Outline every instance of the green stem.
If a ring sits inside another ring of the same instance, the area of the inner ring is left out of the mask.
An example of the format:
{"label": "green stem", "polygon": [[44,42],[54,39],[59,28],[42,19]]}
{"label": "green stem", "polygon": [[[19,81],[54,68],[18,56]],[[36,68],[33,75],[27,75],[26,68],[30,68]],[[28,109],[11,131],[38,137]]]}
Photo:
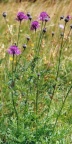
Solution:
{"label": "green stem", "polygon": [[38,58],[37,61],[37,86],[36,99],[36,113],[37,115],[38,105],[38,101],[39,91],[39,87],[38,89],[39,85],[38,82],[39,84],[39,79],[38,72],[39,72],[38,68],[38,64],[39,60],[38,62],[39,56],[40,46],[42,39],[43,35],[42,30],[43,23],[42,22],[41,30],[38,43],[37,47],[38,49],[37,48],[37,53],[36,54]]}
{"label": "green stem", "polygon": [[[16,45],[18,46],[19,39],[20,33],[20,29],[21,23],[20,21],[18,32],[17,43]],[[16,68],[18,64],[17,57],[16,55],[16,61],[15,70],[13,71],[16,71]],[[20,55],[20,57],[21,57],[21,56]]]}
{"label": "green stem", "polygon": [[[18,32],[17,43],[16,45],[18,46],[19,39],[20,33],[20,29],[21,23],[20,21]],[[16,57],[16,66],[17,64],[17,55]]]}
{"label": "green stem", "polygon": [[17,122],[17,132],[18,130],[18,114],[15,106],[14,97],[14,92],[13,94],[15,84],[14,77],[14,55],[13,53],[13,57],[12,68],[12,100],[14,111],[16,116]]}
{"label": "green stem", "polygon": [[20,21],[18,32],[17,44],[18,47],[19,38],[20,34],[20,29],[21,23]]}
{"label": "green stem", "polygon": [[18,115],[15,105],[14,99],[13,95],[14,95],[12,90],[12,99],[13,107],[15,112],[17,123],[17,132],[18,130]]}
{"label": "green stem", "polygon": [[17,71],[17,67],[21,58],[23,53],[25,52],[23,51],[21,55],[20,54],[18,61],[17,59],[14,71],[16,72]]}
{"label": "green stem", "polygon": [[5,19],[5,23],[8,24],[7,21],[7,20],[8,19],[4,18]]}
{"label": "green stem", "polygon": [[37,61],[37,85],[36,98],[36,140],[37,142],[37,137],[38,123],[38,117],[37,119],[38,111],[38,104],[39,90],[39,78],[38,74],[39,70],[38,67],[39,69],[38,64],[39,60],[38,62],[39,58],[39,55],[40,47],[43,35],[42,30],[43,23],[42,22],[41,30],[38,43],[37,46],[37,50],[36,54],[38,58]]}
{"label": "green stem", "polygon": [[37,76],[37,86],[36,99],[36,139],[37,141],[37,136],[38,124],[38,103],[39,91],[39,76]]}
{"label": "green stem", "polygon": [[38,84],[38,77],[37,79],[37,87],[36,98],[36,114],[37,116],[38,106],[38,97],[39,93]]}

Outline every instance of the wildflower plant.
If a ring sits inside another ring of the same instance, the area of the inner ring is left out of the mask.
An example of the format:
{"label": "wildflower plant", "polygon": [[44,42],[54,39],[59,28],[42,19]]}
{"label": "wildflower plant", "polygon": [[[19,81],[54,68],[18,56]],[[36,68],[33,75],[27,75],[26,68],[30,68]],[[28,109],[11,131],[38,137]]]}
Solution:
{"label": "wildflower plant", "polygon": [[13,55],[14,58],[14,55],[19,55],[20,53],[20,51],[16,45],[14,45],[10,46],[10,48],[6,51],[10,54]]}
{"label": "wildflower plant", "polygon": [[[32,16],[29,12],[26,14],[22,12],[18,12],[14,22],[18,24],[18,32],[15,37],[13,35],[11,45],[7,43],[8,47],[6,51],[6,55],[5,60],[0,63],[4,63],[6,68],[2,75],[4,86],[2,85],[4,92],[0,91],[4,95],[1,99],[1,105],[2,109],[1,116],[0,139],[1,143],[26,144],[34,144],[39,143],[46,144],[58,143],[64,142],[60,140],[63,138],[62,133],[63,129],[62,128],[64,121],[64,115],[67,120],[67,116],[62,114],[64,113],[66,114],[69,103],[71,99],[70,99],[72,87],[71,72],[71,65],[68,60],[65,64],[65,53],[66,45],[71,47],[71,43],[69,43],[69,36],[71,39],[72,24],[68,25],[71,20],[71,16],[60,16],[60,23],[62,20],[64,24],[58,24],[61,29],[61,33],[59,32],[57,37],[57,33],[49,26],[51,19],[47,12],[41,12],[36,20],[33,20]],[[64,128],[64,133],[66,138],[66,133],[72,132],[68,129],[68,122]],[[2,15],[5,20],[8,26],[7,19],[6,21],[7,15],[4,11]],[[65,40],[66,28],[68,31],[67,37]],[[27,19],[26,25],[22,23]],[[12,59],[9,60],[10,56]],[[4,109],[3,106],[3,102],[4,104]],[[67,107],[66,109],[65,104]],[[68,99],[68,104],[67,102]],[[4,111],[4,116],[3,114]]]}

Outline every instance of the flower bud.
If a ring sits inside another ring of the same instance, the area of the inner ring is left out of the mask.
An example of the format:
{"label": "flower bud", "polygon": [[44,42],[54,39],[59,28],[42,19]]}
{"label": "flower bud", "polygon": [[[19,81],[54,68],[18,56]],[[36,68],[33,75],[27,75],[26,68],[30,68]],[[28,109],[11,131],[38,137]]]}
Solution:
{"label": "flower bud", "polygon": [[14,45],[16,46],[17,45],[15,41]]}
{"label": "flower bud", "polygon": [[30,16],[28,17],[30,21],[32,20],[32,16]]}
{"label": "flower bud", "polygon": [[26,49],[27,45],[25,44],[23,45],[24,51]]}
{"label": "flower bud", "polygon": [[30,13],[28,11],[27,16],[30,17]]}
{"label": "flower bud", "polygon": [[29,35],[26,39],[27,39],[28,42],[30,39]]}
{"label": "flower bud", "polygon": [[72,23],[70,26],[70,29],[72,29]]}
{"label": "flower bud", "polygon": [[59,34],[61,35],[62,38],[64,35],[64,33]]}
{"label": "flower bud", "polygon": [[54,32],[52,32],[52,38],[54,36]]}
{"label": "flower bud", "polygon": [[37,74],[38,78],[40,77],[40,73]]}
{"label": "flower bud", "polygon": [[43,33],[46,33],[47,30],[45,29],[47,28],[43,28]]}
{"label": "flower bud", "polygon": [[5,19],[7,15],[7,13],[6,12],[2,12],[4,13],[2,14]]}
{"label": "flower bud", "polygon": [[64,16],[60,16],[60,20],[64,19]]}
{"label": "flower bud", "polygon": [[45,22],[49,21],[49,20],[48,16],[46,19],[45,17]]}
{"label": "flower bud", "polygon": [[66,23],[70,20],[66,17],[65,20]]}

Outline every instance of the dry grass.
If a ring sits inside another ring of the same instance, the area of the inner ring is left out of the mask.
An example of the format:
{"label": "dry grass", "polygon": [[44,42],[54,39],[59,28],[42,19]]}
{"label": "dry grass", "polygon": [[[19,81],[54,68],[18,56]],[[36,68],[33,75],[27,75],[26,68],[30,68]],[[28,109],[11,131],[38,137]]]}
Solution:
{"label": "dry grass", "polygon": [[[38,19],[38,14],[39,16],[40,12],[45,11],[50,15],[51,19],[49,23],[48,22],[48,27],[51,27],[51,31],[49,28],[49,31],[51,34],[52,30],[57,32],[59,21],[60,23],[59,18],[61,15],[67,16],[65,15],[72,15],[71,7],[72,5],[72,1],[64,0],[60,2],[58,0],[56,3],[52,2],[53,3],[49,2],[45,1],[45,2],[42,0],[42,4],[41,2],[37,0],[37,2],[35,3],[30,3],[26,1],[27,2],[18,3],[14,2],[12,3],[2,4],[4,3],[0,4],[0,16],[1,14],[2,15],[3,12],[6,11],[8,15],[7,18],[8,20],[9,18],[9,23],[12,24],[12,22],[15,23],[15,19],[14,19],[17,14],[18,11],[24,11],[25,13],[30,12],[32,14],[33,18],[34,19]],[[58,51],[58,46],[57,44],[55,51],[56,52],[51,51],[51,56],[54,52],[55,55],[54,57],[55,57]],[[1,25],[2,26],[4,22],[4,18],[3,20],[2,16],[0,17]],[[56,42],[57,41],[53,42],[56,43]],[[4,32],[3,35],[5,34]]]}
{"label": "dry grass", "polygon": [[51,17],[52,18],[55,16],[66,15],[71,14],[72,16],[72,9],[71,11],[72,1],[67,2],[69,1],[68,0],[64,1],[64,0],[62,2],[50,3],[46,1],[41,3],[42,2],[38,1],[35,3],[30,3],[26,2],[18,3],[12,2],[14,3],[0,4],[0,15],[3,11],[7,11],[9,14],[14,15],[16,13],[18,12],[16,11],[23,11],[32,13],[32,15],[37,16],[38,16],[38,14],[42,11],[47,11]]}

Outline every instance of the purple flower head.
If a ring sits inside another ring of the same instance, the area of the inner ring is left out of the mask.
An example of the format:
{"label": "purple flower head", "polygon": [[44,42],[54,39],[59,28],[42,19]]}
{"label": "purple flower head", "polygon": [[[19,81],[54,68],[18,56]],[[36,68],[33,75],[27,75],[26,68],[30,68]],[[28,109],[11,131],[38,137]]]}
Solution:
{"label": "purple flower head", "polygon": [[68,20],[72,19],[72,17],[69,15],[68,14],[66,18],[70,19]]}
{"label": "purple flower head", "polygon": [[35,32],[38,27],[39,29],[39,22],[37,21],[33,21],[31,24],[31,30],[35,30]]}
{"label": "purple flower head", "polygon": [[72,19],[72,17],[69,15],[67,15],[65,19],[65,22],[67,22]]}
{"label": "purple flower head", "polygon": [[28,19],[27,15],[26,15],[22,12],[18,12],[16,20],[20,21],[20,22],[24,19],[28,20],[26,19]]}
{"label": "purple flower head", "polygon": [[11,45],[7,51],[9,54],[14,55],[19,55],[21,53],[17,46],[16,45],[12,45],[12,47]]}
{"label": "purple flower head", "polygon": [[41,12],[39,18],[41,21],[45,21],[47,19],[48,22],[50,20],[50,16],[45,12]]}

